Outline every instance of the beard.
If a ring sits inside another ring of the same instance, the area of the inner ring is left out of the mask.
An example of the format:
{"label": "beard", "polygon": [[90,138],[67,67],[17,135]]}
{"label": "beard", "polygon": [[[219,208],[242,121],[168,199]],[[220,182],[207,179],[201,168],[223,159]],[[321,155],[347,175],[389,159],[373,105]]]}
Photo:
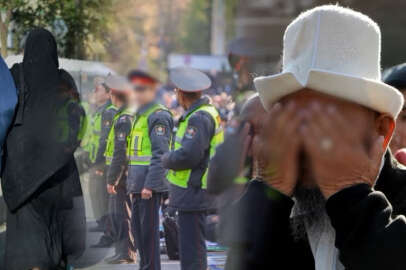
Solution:
{"label": "beard", "polygon": [[295,240],[303,240],[306,236],[306,228],[312,227],[314,229],[322,229],[325,224],[325,222],[329,220],[325,207],[326,201],[318,187],[309,187],[302,185],[298,185],[295,190],[293,196],[295,204],[292,210],[291,226],[292,234]]}

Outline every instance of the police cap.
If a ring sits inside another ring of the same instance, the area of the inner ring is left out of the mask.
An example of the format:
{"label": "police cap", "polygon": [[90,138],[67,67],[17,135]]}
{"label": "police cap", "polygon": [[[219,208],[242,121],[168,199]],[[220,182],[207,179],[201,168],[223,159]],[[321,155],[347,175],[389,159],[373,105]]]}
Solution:
{"label": "police cap", "polygon": [[204,73],[196,69],[191,68],[187,67],[178,67],[170,70],[170,78],[171,82],[175,85],[175,87],[185,92],[199,92],[208,89],[211,85],[211,81],[209,77]]}
{"label": "police cap", "polygon": [[392,67],[384,72],[383,79],[384,82],[398,89],[406,89],[406,63],[395,66],[393,67]]}
{"label": "police cap", "polygon": [[159,80],[150,74],[144,71],[140,70],[133,70],[129,72],[127,77],[129,81],[135,83],[154,84],[159,83]]}
{"label": "police cap", "polygon": [[127,91],[131,89],[131,86],[128,81],[125,77],[112,75],[108,75],[105,82],[106,86],[110,88],[111,90],[119,92],[123,92]]}

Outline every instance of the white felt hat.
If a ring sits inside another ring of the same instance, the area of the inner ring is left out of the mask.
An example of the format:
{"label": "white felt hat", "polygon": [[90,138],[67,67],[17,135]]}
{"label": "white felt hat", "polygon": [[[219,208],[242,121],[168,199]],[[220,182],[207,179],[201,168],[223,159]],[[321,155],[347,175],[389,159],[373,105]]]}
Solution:
{"label": "white felt hat", "polygon": [[303,13],[294,20],[287,28],[284,35],[283,64],[283,70],[281,74],[256,78],[254,82],[263,104],[267,107],[274,102],[287,95],[304,88],[309,88],[333,96],[345,99],[365,106],[378,112],[387,113],[396,118],[403,105],[403,96],[394,88],[382,82],[381,77],[380,55],[381,51],[381,36],[379,27],[375,22],[365,15],[347,8],[331,5],[327,5],[314,8]]}

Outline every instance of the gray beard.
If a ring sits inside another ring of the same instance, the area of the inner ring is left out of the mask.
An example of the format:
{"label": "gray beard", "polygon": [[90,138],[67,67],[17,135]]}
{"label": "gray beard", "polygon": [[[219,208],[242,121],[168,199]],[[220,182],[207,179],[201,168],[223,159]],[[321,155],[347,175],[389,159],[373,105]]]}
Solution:
{"label": "gray beard", "polygon": [[306,238],[306,228],[312,227],[317,230],[319,227],[321,231],[325,222],[329,220],[325,207],[326,201],[318,187],[314,188],[309,188],[301,186],[298,186],[294,192],[293,197],[295,202],[294,206],[292,210],[291,221],[291,226],[292,234],[295,240],[302,240]]}

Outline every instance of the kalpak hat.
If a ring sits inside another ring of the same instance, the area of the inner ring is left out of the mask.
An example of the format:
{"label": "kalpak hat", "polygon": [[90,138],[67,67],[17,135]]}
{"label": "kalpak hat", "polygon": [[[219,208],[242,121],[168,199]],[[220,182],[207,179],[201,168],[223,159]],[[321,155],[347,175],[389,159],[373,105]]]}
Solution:
{"label": "kalpak hat", "polygon": [[331,5],[327,5],[314,8],[301,14],[286,29],[283,42],[283,69],[280,74],[256,78],[254,82],[263,104],[266,108],[281,98],[304,88],[308,88],[362,105],[381,113],[387,113],[396,118],[403,105],[403,97],[397,90],[381,81],[381,67],[380,63],[381,45],[381,36],[379,27],[375,22],[365,15],[347,8]]}

